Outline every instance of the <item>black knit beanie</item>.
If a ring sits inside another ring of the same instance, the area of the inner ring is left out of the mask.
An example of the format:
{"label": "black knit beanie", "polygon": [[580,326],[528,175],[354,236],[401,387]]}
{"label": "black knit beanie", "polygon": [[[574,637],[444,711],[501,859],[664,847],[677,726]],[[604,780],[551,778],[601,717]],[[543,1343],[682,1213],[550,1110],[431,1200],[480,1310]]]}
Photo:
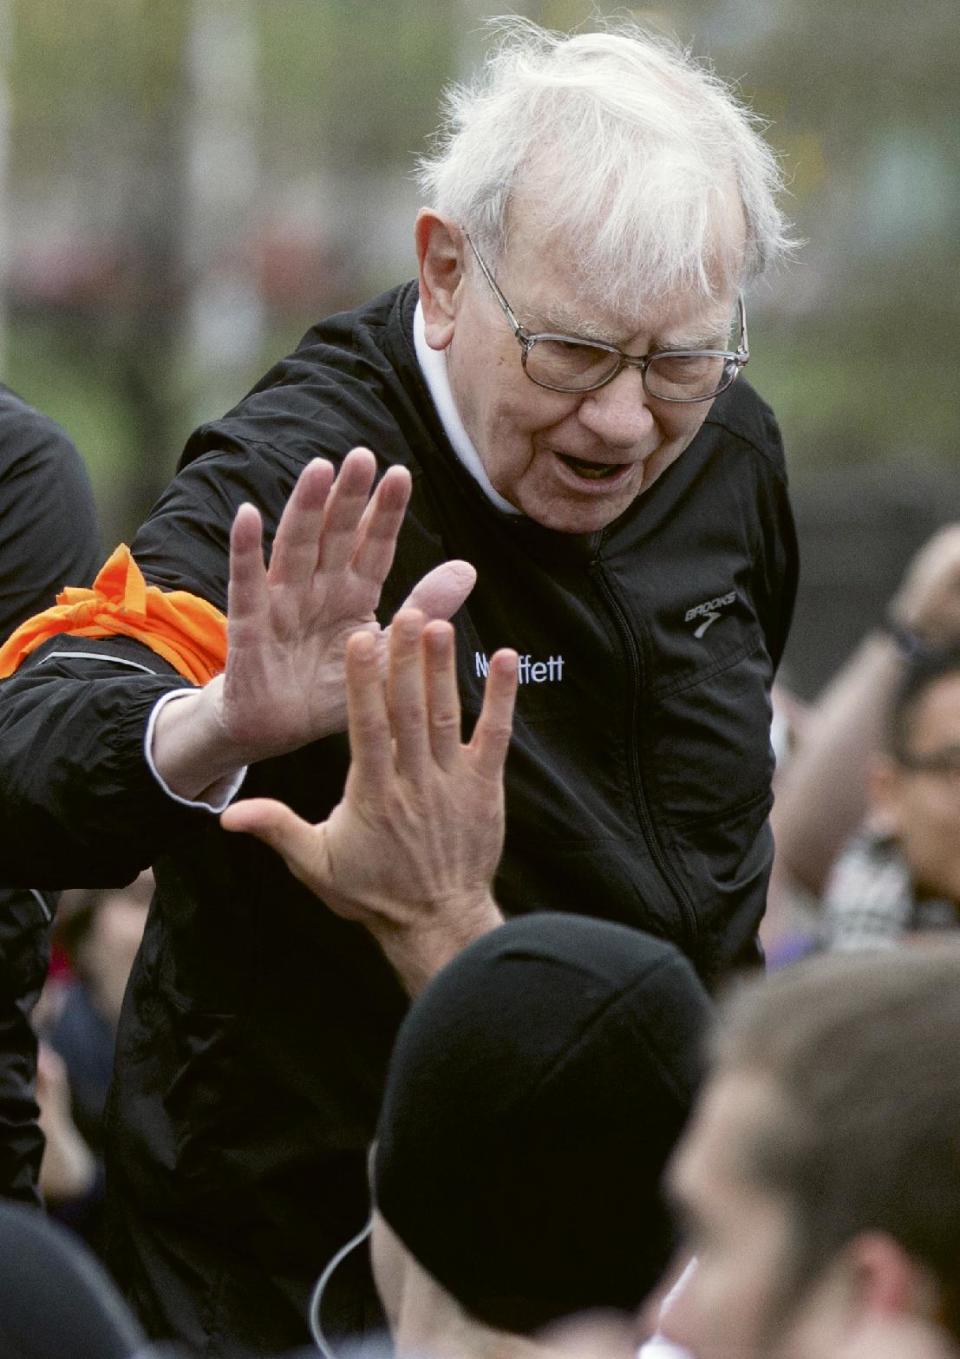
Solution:
{"label": "black knit beanie", "polygon": [[620,925],[562,914],[538,914],[515,919],[477,940],[436,976],[413,1006],[401,1029],[390,1065],[373,1166],[376,1208],[421,1265],[477,1320],[499,1329],[530,1334],[554,1319],[593,1308],[634,1309],[660,1278],[673,1248],[673,1235],[661,1192],[661,1176],[692,1104],[711,1005],[691,966],[671,945]]}

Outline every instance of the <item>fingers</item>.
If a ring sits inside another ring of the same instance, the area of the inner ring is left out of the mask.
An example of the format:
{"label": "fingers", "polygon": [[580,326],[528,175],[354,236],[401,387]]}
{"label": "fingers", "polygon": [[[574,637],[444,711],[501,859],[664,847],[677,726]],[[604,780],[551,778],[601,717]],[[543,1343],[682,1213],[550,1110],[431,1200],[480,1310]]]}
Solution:
{"label": "fingers", "polygon": [[429,743],[433,758],[443,769],[450,769],[461,751],[461,721],[459,695],[457,683],[454,630],[448,622],[435,621],[428,624],[423,633],[423,661],[426,689]]}
{"label": "fingers", "polygon": [[[395,617],[388,632],[387,695],[386,711],[382,708],[381,685],[374,673],[375,641],[371,635],[351,639],[347,659],[359,641],[370,663],[362,678],[364,711],[367,739],[356,747],[365,751],[364,775],[374,780],[385,778],[393,762],[396,768],[414,778],[421,774],[431,759],[444,770],[451,770],[461,754],[461,712],[456,670],[455,634],[452,625],[442,620],[427,621],[420,612],[403,608]],[[478,774],[496,780],[501,774],[511,736],[513,711],[518,680],[518,659],[515,651],[500,649],[491,659],[482,708],[469,747]],[[361,736],[351,719],[351,745]],[[359,691],[360,676],[354,682]]]}
{"label": "fingers", "polygon": [[[337,476],[327,461],[315,458],[301,473],[280,519],[272,547],[269,577],[272,585],[308,584],[318,570],[333,573],[350,568],[359,576],[381,588],[392,564],[397,540],[412,488],[409,473],[402,467],[390,467],[371,495],[377,465],[373,453],[359,447],[347,454]],[[414,588],[403,607],[418,608],[431,618],[450,618],[462,605],[475,584],[476,572],[468,562],[453,560],[433,569]],[[247,512],[242,506],[235,523]]]}
{"label": "fingers", "polygon": [[230,557],[228,591],[228,615],[231,625],[241,624],[247,620],[257,618],[266,607],[266,573],[263,560],[260,512],[252,505],[246,502],[239,507],[232,526],[230,536]]}
{"label": "fingers", "polygon": [[415,778],[424,769],[430,754],[430,744],[427,727],[427,701],[423,662],[422,641],[426,620],[420,611],[403,609],[396,614],[391,624],[388,643],[387,701],[394,741],[397,769]]}
{"label": "fingers", "polygon": [[358,448],[347,454],[336,476],[330,463],[316,458],[302,471],[281,517],[272,551],[270,574],[271,583],[284,585],[309,583],[317,571],[333,573],[350,567],[381,585],[391,565],[397,536],[409,496],[410,478],[405,468],[390,469],[371,497],[377,462],[369,450]]}
{"label": "fingers", "polygon": [[395,617],[388,634],[387,678],[384,685],[378,661],[376,639],[370,634],[354,634],[347,647],[348,716],[355,777],[364,781],[371,790],[381,786],[393,767],[413,777],[422,772],[431,756],[441,767],[449,769],[461,750],[460,708],[456,677],[454,633],[450,625],[441,621],[428,622],[418,611],[402,610]]}
{"label": "fingers", "polygon": [[349,738],[351,751],[350,778],[361,792],[375,792],[383,787],[393,767],[392,739],[380,662],[380,647],[377,639],[372,633],[358,632],[348,639],[345,658]]}
{"label": "fingers", "polygon": [[406,469],[397,466],[389,469],[384,475],[364,511],[355,535],[356,546],[352,558],[352,568],[358,576],[373,583],[379,591],[393,563],[397,540],[410,495],[412,482]]}
{"label": "fingers", "polygon": [[317,563],[318,545],[324,521],[324,513],[334,480],[334,469],[328,461],[314,458],[302,471],[280,518],[271,553],[270,578],[272,583],[289,585],[311,579]]}
{"label": "fingers", "polygon": [[[350,565],[358,548],[359,527],[364,524],[363,535],[369,532],[371,520],[378,521],[377,507],[383,497],[380,487],[371,499],[371,492],[376,472],[376,460],[369,450],[358,448],[348,454],[342,464],[325,507],[315,566],[316,571],[333,572],[342,571]],[[406,485],[409,481],[409,474],[398,468],[398,475],[390,479],[392,485],[397,479]],[[395,539],[399,521],[393,535]]]}
{"label": "fingers", "polygon": [[403,606],[420,609],[429,618],[449,619],[462,606],[476,582],[476,570],[466,561],[451,560],[435,568],[422,578],[410,593]]}
{"label": "fingers", "polygon": [[221,814],[220,821],[225,830],[251,834],[267,844],[281,855],[295,875],[305,881],[311,882],[317,877],[318,855],[317,850],[318,828],[310,825],[284,804],[275,800],[257,798],[234,803]]}
{"label": "fingers", "polygon": [[490,662],[481,712],[474,729],[469,748],[473,754],[477,771],[486,778],[495,779],[500,777],[506,758],[511,736],[513,713],[518,681],[518,653],[503,648],[495,653]]}

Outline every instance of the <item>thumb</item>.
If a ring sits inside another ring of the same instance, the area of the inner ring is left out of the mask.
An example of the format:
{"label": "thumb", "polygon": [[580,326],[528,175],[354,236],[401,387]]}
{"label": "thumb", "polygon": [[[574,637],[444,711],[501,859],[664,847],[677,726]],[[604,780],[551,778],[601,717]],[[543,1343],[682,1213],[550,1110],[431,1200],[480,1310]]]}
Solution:
{"label": "thumb", "polygon": [[449,619],[462,605],[470,593],[476,581],[476,571],[467,561],[451,560],[435,568],[424,576],[414,587],[402,607],[419,609],[430,619]]}
{"label": "thumb", "polygon": [[233,803],[220,816],[221,827],[230,832],[241,832],[253,835],[271,847],[282,856],[293,873],[312,887],[317,876],[320,859],[319,845],[322,838],[321,829],[304,820],[283,803],[272,799],[256,798]]}

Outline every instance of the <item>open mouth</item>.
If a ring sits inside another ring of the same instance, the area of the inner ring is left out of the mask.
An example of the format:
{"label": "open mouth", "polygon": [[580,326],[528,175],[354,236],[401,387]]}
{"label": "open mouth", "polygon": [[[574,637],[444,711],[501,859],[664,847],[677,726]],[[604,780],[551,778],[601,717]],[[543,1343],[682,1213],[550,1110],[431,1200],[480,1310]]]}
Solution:
{"label": "open mouth", "polygon": [[630,464],[622,463],[604,463],[581,459],[561,454],[557,454],[561,461],[571,469],[576,475],[585,479],[596,480],[609,478],[623,471]]}

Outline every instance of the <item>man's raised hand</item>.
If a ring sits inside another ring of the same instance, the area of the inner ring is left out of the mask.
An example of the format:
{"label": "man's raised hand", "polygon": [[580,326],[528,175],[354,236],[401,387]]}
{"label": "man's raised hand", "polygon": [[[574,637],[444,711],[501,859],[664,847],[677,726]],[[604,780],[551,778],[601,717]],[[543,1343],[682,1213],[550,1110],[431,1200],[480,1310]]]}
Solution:
{"label": "man's raised hand", "polygon": [[[193,798],[245,764],[286,753],[346,726],[344,663],[347,639],[360,629],[369,633],[381,655],[386,640],[374,614],[391,563],[410,492],[410,474],[401,467],[390,467],[374,490],[376,462],[371,452],[357,448],[346,456],[337,476],[328,462],[316,459],[302,471],[278,524],[269,567],[264,564],[260,515],[254,506],[245,503],[238,511],[231,531],[226,671],[196,693],[167,706],[158,714],[152,753],[158,772],[176,793]],[[461,606],[475,582],[475,572],[467,562],[450,561],[433,570],[415,586],[408,601],[430,616],[447,619]]]}
{"label": "man's raised hand", "polygon": [[504,823],[503,768],[508,748],[517,678],[517,658],[512,651],[498,651],[491,659],[482,709],[469,743],[462,744],[452,626],[442,621],[429,622],[420,611],[403,609],[396,617],[390,632],[386,681],[374,637],[367,631],[353,634],[346,651],[348,714],[352,761],[343,799],[324,824],[310,825],[283,804],[265,798],[236,803],[220,817],[225,828],[256,835],[282,854],[292,872],[341,916],[362,923],[378,941],[409,991],[416,992],[435,970],[472,939],[501,922],[490,888],[502,848]]}

